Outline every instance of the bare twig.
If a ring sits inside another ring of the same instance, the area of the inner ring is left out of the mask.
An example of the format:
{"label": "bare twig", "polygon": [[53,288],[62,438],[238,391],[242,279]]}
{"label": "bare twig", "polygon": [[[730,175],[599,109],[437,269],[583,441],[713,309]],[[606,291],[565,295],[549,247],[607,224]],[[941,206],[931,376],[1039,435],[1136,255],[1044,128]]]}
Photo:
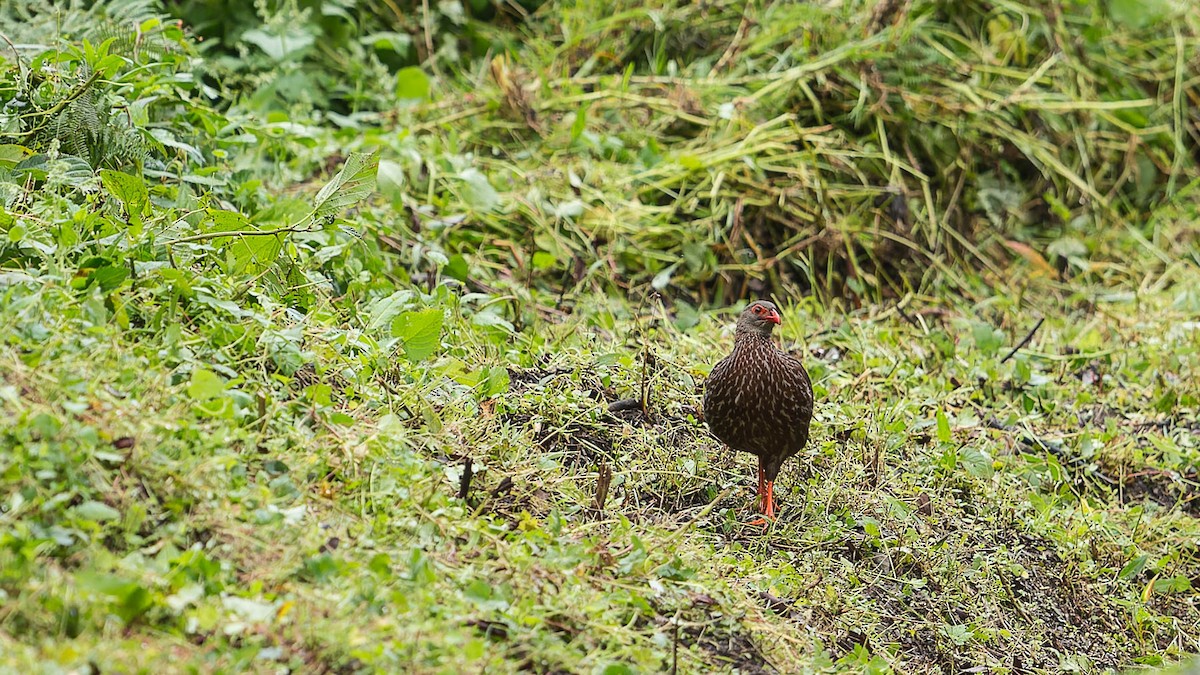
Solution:
{"label": "bare twig", "polygon": [[259,236],[270,236],[288,233],[311,232],[315,230],[311,227],[302,227],[297,225],[269,230],[250,230],[211,232],[187,236],[167,242],[168,246],[176,244],[208,240],[226,237]]}
{"label": "bare twig", "polygon": [[595,509],[599,512],[603,511],[607,498],[612,476],[612,471],[607,463],[601,463],[598,470],[598,475],[595,493]]}
{"label": "bare twig", "polygon": [[458,498],[464,500],[469,496],[470,486],[473,476],[473,461],[471,457],[466,457],[460,482]]}
{"label": "bare twig", "polygon": [[1012,358],[1016,353],[1018,351],[1026,346],[1031,340],[1036,332],[1044,322],[1045,318],[1041,317],[1035,325],[1025,336],[1018,345],[1013,348],[999,363],[1003,363]]}

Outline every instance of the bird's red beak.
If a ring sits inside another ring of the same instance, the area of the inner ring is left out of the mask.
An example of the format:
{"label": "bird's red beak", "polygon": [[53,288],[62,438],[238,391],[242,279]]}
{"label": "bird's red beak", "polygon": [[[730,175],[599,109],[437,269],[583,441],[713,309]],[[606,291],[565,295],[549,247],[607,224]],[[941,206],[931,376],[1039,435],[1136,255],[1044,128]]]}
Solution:
{"label": "bird's red beak", "polygon": [[780,315],[777,311],[772,311],[767,317],[767,319],[778,325],[782,324],[782,319]]}

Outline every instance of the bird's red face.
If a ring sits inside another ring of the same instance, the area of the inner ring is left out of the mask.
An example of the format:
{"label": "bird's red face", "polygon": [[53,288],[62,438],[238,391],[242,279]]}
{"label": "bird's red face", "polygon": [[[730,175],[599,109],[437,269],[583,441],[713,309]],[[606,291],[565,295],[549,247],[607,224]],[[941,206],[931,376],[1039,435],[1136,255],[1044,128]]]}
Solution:
{"label": "bird's red face", "polygon": [[777,309],[771,304],[760,302],[756,302],[748,309],[757,320],[764,322],[769,322],[778,325],[782,323],[781,317]]}

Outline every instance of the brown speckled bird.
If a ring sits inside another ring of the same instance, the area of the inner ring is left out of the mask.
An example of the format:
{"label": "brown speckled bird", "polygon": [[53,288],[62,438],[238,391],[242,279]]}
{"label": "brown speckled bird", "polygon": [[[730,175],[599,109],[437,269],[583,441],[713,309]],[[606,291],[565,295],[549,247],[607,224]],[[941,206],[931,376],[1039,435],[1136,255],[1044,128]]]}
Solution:
{"label": "brown speckled bird", "polygon": [[737,323],[733,351],[713,368],[705,386],[703,412],[711,433],[734,450],[754,454],[759,458],[758,485],[759,506],[767,519],[775,519],[773,484],[784,461],[799,452],[807,443],[813,410],[814,396],[809,376],[800,361],[776,347],[772,339],[772,330],[783,321],[774,303],[760,300],[752,303],[742,312]]}

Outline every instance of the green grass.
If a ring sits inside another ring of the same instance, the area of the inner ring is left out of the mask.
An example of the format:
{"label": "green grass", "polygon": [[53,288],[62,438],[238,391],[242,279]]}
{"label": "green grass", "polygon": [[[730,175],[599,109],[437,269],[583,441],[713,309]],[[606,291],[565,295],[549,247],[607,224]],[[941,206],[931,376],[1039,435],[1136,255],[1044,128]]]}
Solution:
{"label": "green grass", "polygon": [[[986,665],[997,669],[1099,669],[1174,658],[1195,650],[1200,618],[1191,584],[1197,577],[1196,419],[1198,330],[1185,303],[1200,290],[1194,272],[1176,277],[1173,291],[1099,300],[1092,312],[1056,300],[1033,306],[1048,317],[1025,350],[1000,363],[1032,320],[999,302],[977,308],[919,297],[906,304],[915,328],[894,309],[788,308],[783,340],[807,361],[820,399],[813,442],[780,476],[782,518],[766,531],[740,524],[752,514],[752,463],[721,449],[694,418],[701,376],[728,346],[728,314],[708,315],[686,332],[659,322],[644,338],[651,415],[606,412],[610,401],[639,394],[642,355],[621,338],[646,327],[599,312],[529,327],[545,344],[518,339],[505,393],[475,397],[444,375],[466,364],[502,362],[484,330],[452,317],[440,355],[408,380],[431,404],[425,409],[399,395],[348,406],[331,367],[307,389],[244,363],[224,392],[241,424],[209,415],[170,356],[204,340],[185,331],[175,344],[130,344],[117,328],[84,320],[86,300],[66,303],[56,289],[10,290],[3,318],[10,335],[41,329],[56,337],[8,345],[3,354],[6,501],[4,663],[68,667],[90,658],[104,671],[154,666],[166,657],[202,670],[268,668],[272,660],[305,669],[507,670],[524,667],[579,672],[625,663],[636,671],[775,668],[781,671],[889,667],[908,672]],[[604,512],[590,508],[600,465],[613,471]],[[304,328],[304,342],[336,351],[335,328]],[[467,500],[456,498],[466,455],[476,468]],[[323,382],[333,391],[327,404],[310,399]]]}
{"label": "green grass", "polygon": [[[1126,2],[1079,3],[1060,16],[1039,5],[971,3],[958,15],[937,4],[755,4],[661,4],[653,11],[551,2],[526,18],[466,16],[461,32],[446,3],[413,34],[437,54],[401,76],[334,17],[287,14],[235,25],[313,35],[314,49],[274,62],[237,36],[205,52],[146,3],[109,1],[55,18],[22,0],[0,11],[0,175],[0,672],[877,672],[1106,672],[1177,665],[1200,651],[1200,252],[1200,174],[1194,157],[1196,82],[1185,68],[1199,29],[1190,14],[1137,15]],[[705,374],[731,347],[735,313],[759,295],[784,308],[781,344],[806,362],[818,396],[811,444],[779,476],[780,519],[766,529],[753,527],[753,458],[723,449],[697,418]],[[365,1],[353,7],[366,34],[388,13]]]}

